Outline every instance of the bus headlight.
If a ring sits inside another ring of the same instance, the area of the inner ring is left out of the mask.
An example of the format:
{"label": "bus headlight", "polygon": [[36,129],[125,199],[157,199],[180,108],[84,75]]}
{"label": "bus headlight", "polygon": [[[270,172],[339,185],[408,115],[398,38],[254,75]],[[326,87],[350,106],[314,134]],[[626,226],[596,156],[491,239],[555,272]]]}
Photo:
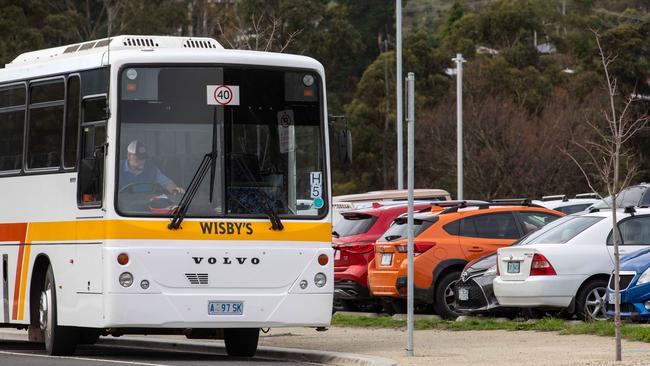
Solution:
{"label": "bus headlight", "polygon": [[123,272],[119,277],[119,283],[124,287],[130,287],[133,283],[133,276],[131,273],[127,272]]}
{"label": "bus headlight", "polygon": [[320,272],[316,274],[314,278],[314,282],[317,287],[321,288],[326,285],[327,280],[326,276],[324,273],[320,273]]}

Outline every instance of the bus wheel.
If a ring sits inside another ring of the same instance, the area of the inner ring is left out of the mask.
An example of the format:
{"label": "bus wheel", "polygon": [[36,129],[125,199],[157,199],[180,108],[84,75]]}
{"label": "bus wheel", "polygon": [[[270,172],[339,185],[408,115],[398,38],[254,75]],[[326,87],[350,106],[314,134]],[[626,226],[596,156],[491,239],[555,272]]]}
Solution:
{"label": "bus wheel", "polygon": [[77,336],[75,328],[59,326],[57,318],[57,306],[55,286],[55,281],[52,268],[53,267],[49,266],[46,274],[42,293],[41,293],[39,305],[39,324],[43,333],[46,351],[48,355],[54,355],[61,356],[73,354],[76,348]]}
{"label": "bus wheel", "polygon": [[259,336],[259,328],[226,328],[224,331],[225,344],[228,355],[238,357],[253,357],[255,354],[257,349]]}

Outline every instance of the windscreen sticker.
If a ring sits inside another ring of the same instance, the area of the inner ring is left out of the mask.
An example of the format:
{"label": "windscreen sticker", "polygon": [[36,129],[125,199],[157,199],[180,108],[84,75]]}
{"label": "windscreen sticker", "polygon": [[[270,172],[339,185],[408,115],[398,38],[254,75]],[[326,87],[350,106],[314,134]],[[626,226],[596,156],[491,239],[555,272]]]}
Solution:
{"label": "windscreen sticker", "polygon": [[294,119],[294,115],[293,110],[285,110],[277,113],[278,124],[279,140],[280,153],[284,153],[293,152],[295,148],[295,140]]}
{"label": "windscreen sticker", "polygon": [[310,172],[310,184],[311,188],[310,191],[310,195],[313,200],[313,206],[318,209],[322,208],[324,204],[324,200],[322,198],[322,174],[320,171]]}
{"label": "windscreen sticker", "polygon": [[207,85],[207,105],[218,105],[227,106],[240,105],[239,86],[233,85]]}

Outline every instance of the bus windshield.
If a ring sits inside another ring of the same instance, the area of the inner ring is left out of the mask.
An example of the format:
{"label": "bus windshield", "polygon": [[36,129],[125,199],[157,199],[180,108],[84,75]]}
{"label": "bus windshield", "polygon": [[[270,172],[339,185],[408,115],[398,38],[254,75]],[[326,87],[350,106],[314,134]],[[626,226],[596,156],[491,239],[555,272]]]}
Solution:
{"label": "bus windshield", "polygon": [[120,75],[118,119],[119,156],[117,160],[116,207],[119,213],[126,216],[172,216],[182,195],[189,185],[205,155],[215,151],[216,158],[187,210],[187,217],[250,216],[265,216],[265,208],[270,204],[281,217],[321,217],[327,209],[323,124],[322,85],[317,73],[311,71],[257,68],[253,67],[187,66],[152,67],[138,65],[122,68]]}

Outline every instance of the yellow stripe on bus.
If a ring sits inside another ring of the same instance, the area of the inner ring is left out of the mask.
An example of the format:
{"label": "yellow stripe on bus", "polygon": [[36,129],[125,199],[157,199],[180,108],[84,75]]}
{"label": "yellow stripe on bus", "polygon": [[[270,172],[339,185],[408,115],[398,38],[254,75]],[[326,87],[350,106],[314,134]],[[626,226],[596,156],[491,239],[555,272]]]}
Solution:
{"label": "yellow stripe on bus", "polygon": [[140,239],[163,240],[239,240],[284,241],[331,242],[331,224],[327,222],[292,222],[284,221],[284,229],[280,231],[271,230],[270,222],[204,221],[186,221],[182,224],[182,228],[177,230],[169,230],[167,226],[170,220],[83,220],[78,221],[50,222],[30,222],[27,242],[54,242],[77,241]]}
{"label": "yellow stripe on bus", "polygon": [[24,306],[26,294],[26,290],[28,275],[28,269],[30,261],[30,255],[31,245],[25,244],[24,247],[24,254],[21,279],[20,298],[19,307],[18,320],[24,320]]}

